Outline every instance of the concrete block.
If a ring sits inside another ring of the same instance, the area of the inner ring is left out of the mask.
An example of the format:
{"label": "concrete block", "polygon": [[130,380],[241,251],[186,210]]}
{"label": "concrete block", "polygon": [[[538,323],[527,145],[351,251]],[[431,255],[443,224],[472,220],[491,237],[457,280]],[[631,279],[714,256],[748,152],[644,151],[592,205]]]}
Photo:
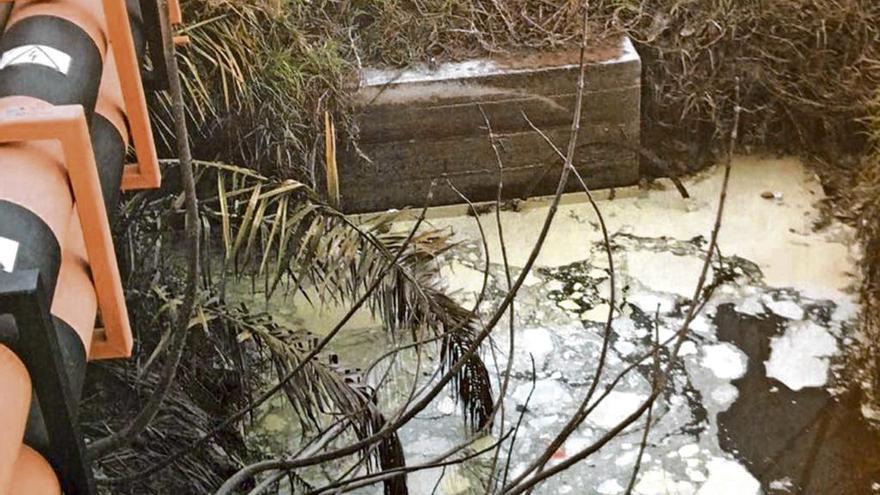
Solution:
{"label": "concrete block", "polygon": [[[579,54],[578,50],[514,58],[475,60],[402,70],[364,70],[356,97],[356,120],[360,129],[358,145],[368,161],[349,144],[340,147],[339,168],[342,209],[349,212],[368,212],[409,206],[424,207],[430,182],[435,181],[431,205],[462,203],[462,198],[447,185],[448,179],[473,202],[495,200],[499,174],[498,162],[489,139],[484,116],[490,121],[503,165],[504,199],[554,193],[562,162],[539,134],[530,127],[524,115],[547,134],[560,149],[566,149],[577,88]],[[575,165],[592,189],[631,185],[638,181],[638,156],[632,151],[603,143],[624,141],[638,146],[640,131],[641,62],[629,39],[622,39],[589,51],[581,128]],[[578,190],[572,180],[568,191]]]}

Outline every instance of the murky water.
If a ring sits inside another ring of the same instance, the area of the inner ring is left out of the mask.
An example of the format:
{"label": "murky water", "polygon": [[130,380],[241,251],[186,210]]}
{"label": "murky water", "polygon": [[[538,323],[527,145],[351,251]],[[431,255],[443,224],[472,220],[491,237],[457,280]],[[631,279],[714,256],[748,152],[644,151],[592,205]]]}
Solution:
{"label": "murky water", "polygon": [[810,387],[795,391],[776,379],[768,378],[764,363],[770,359],[772,338],[781,334],[788,320],[776,315],[760,317],[738,314],[730,305],[720,307],[715,320],[719,339],[735,344],[748,355],[748,369],[743,377],[733,382],[739,391],[739,397],[728,410],[719,415],[721,447],[743,460],[768,494],[782,493],[859,495],[880,492],[880,436],[862,415],[859,391],[851,389],[835,396],[825,389]]}
{"label": "murky water", "polygon": [[[720,247],[730,279],[721,285],[693,325],[663,397],[656,409],[641,470],[633,492],[639,495],[868,494],[880,480],[880,438],[862,414],[857,387],[839,374],[847,349],[860,343],[855,327],[857,305],[847,290],[855,270],[851,231],[834,223],[820,231],[813,230],[821,189],[797,161],[746,158],[736,164]],[[602,330],[608,307],[609,278],[596,224],[588,205],[569,200],[560,210],[559,220],[517,301],[516,342],[509,395],[504,399],[508,425],[523,413],[523,427],[509,452],[513,475],[543,450],[584,396],[602,343]],[[695,200],[676,199],[674,191],[631,192],[601,203],[611,229],[619,293],[604,385],[651,347],[655,311],[659,311],[658,330],[662,341],[678,330],[697,279],[713,215],[720,174],[717,169],[687,182]],[[644,427],[640,421],[593,456],[538,487],[535,494],[622,494],[628,482]],[[443,395],[400,433],[409,464],[427,460],[467,438],[457,405],[450,395]],[[585,447],[634,410],[650,391],[650,366],[642,365],[628,374],[553,458],[556,463]],[[472,303],[480,287],[484,256],[472,216],[435,216],[434,225],[453,228],[462,245],[442,259],[444,280],[462,304]],[[420,471],[409,475],[410,493],[450,495],[485,493],[481,483],[488,478],[486,459],[479,458],[460,466]],[[392,343],[368,314],[360,314],[332,348],[350,366],[363,366]],[[547,207],[539,203],[520,212],[502,214],[513,271],[524,261]],[[412,352],[393,364],[394,383],[383,392],[382,405],[390,410],[403,399],[415,379],[423,383],[436,361],[424,353],[417,371]],[[295,301],[274,302],[270,310],[280,318],[300,318],[317,334],[333,326],[340,312],[335,308],[314,309]],[[262,416],[263,432],[282,446],[296,443],[299,434],[282,402]],[[483,356],[498,391],[499,372],[506,364],[507,322],[502,320]],[[506,285],[497,238],[491,237],[490,296],[481,309],[484,315],[497,303]],[[483,216],[484,229],[494,232],[494,216]],[[762,199],[765,190],[777,191],[782,199]],[[355,493],[380,493],[378,486]]]}

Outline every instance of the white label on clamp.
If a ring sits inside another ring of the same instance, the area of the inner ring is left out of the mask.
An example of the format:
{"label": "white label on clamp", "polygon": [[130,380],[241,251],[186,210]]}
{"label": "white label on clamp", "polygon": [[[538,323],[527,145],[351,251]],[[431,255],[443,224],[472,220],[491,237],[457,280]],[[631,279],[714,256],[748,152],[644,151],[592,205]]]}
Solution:
{"label": "white label on clamp", "polygon": [[71,56],[53,47],[42,45],[30,44],[32,45],[24,45],[12,48],[3,53],[0,57],[0,70],[12,65],[27,64],[33,64],[45,66],[55,70],[65,75],[68,73],[71,61]]}
{"label": "white label on clamp", "polygon": [[19,247],[19,243],[13,240],[2,237],[0,237],[0,271],[4,271],[10,273],[13,271]]}

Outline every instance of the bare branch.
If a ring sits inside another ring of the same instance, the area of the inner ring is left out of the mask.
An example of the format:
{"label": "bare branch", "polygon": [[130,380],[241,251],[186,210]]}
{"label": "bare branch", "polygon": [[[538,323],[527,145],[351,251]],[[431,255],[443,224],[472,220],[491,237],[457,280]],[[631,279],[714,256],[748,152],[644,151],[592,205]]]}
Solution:
{"label": "bare branch", "polygon": [[[147,428],[161,408],[162,402],[173,384],[185,345],[190,318],[197,301],[198,284],[200,267],[200,223],[191,152],[186,121],[185,106],[175,50],[166,16],[160,15],[164,55],[167,62],[169,85],[172,100],[180,167],[185,199],[185,238],[187,249],[187,278],[183,301],[177,312],[175,325],[176,329],[169,344],[160,380],[147,403],[137,416],[123,428],[110,436],[91,443],[87,449],[87,455],[92,459],[97,459],[132,442]],[[165,2],[159,12],[168,12]]]}

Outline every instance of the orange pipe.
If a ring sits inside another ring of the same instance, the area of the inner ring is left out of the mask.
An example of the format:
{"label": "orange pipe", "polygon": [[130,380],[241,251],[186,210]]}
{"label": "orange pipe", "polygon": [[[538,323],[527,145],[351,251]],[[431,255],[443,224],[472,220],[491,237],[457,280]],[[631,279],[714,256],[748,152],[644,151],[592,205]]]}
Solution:
{"label": "orange pipe", "polygon": [[[54,141],[31,141],[2,144],[0,148],[3,178],[0,182],[0,198],[17,204],[28,209],[40,217],[52,231],[58,241],[62,243],[67,230],[73,201],[69,180],[60,145]],[[49,109],[51,105],[35,98],[16,96],[0,98],[0,110],[14,111],[19,108]]]}
{"label": "orange pipe", "polygon": [[58,281],[52,306],[51,313],[72,327],[83,342],[84,348],[88,357],[94,331],[98,305],[97,296],[91,274],[78,213],[74,207],[69,223],[70,224],[67,238],[68,242],[63,251],[62,260]]}
{"label": "orange pipe", "polygon": [[22,445],[15,463],[14,473],[8,495],[61,495],[61,488],[57,476],[49,463],[37,452],[26,445]]}
{"label": "orange pipe", "polygon": [[[62,261],[51,310],[53,315],[63,320],[77,332],[88,354],[91,346],[98,306],[98,300],[87,254],[82,225],[71,192],[71,185],[67,167],[83,166],[76,161],[65,165],[61,148],[56,141],[29,141],[0,145],[0,160],[3,164],[3,179],[0,183],[0,198],[20,205],[38,215],[52,231],[62,249]],[[22,443],[32,393],[30,380],[26,368],[10,349],[0,345],[0,383],[3,389],[0,399],[0,494],[56,495],[61,493],[59,481],[52,468],[41,455]],[[9,18],[9,27],[29,17],[43,15],[63,18],[79,26],[94,42],[104,60],[104,70],[95,111],[114,125],[127,147],[129,138],[124,109],[124,101],[115,62],[108,51],[107,26],[101,2],[93,0],[18,0]],[[9,97],[0,99],[0,109],[33,108],[49,108],[49,104],[35,98]],[[84,212],[88,210],[87,205],[81,205]],[[104,259],[98,256],[96,263]]]}
{"label": "orange pipe", "polygon": [[128,127],[126,123],[125,107],[122,87],[117,66],[115,57],[111,51],[106,57],[101,80],[95,112],[105,118],[113,124],[126,144],[127,146],[129,142]]}
{"label": "orange pipe", "polygon": [[32,391],[29,375],[25,366],[12,350],[0,344],[0,383],[4,387],[0,397],[0,494],[5,495],[10,493],[10,487],[16,470],[15,466],[22,443],[30,405]]}
{"label": "orange pipe", "polygon": [[[86,247],[78,213],[75,206],[71,215],[63,249],[62,261],[51,313],[72,327],[82,340],[88,357],[90,353],[98,306],[97,295],[91,275]],[[126,147],[129,143],[125,120],[123,98],[114,58],[111,51],[105,62],[101,84],[96,105],[96,113],[107,119],[117,129]]]}
{"label": "orange pipe", "polygon": [[[40,216],[53,232],[59,244],[63,246],[73,204],[67,175],[58,144],[53,142],[30,142],[26,143],[12,143],[1,146],[3,169],[3,179],[0,183],[0,198],[20,205]],[[62,18],[78,25],[94,42],[103,59],[107,52],[107,28],[102,3],[94,0],[17,0],[14,5],[7,23],[7,29],[26,18],[43,15]],[[15,96],[0,99],[0,105],[4,108],[23,106],[41,108],[50,104],[34,98]]]}

